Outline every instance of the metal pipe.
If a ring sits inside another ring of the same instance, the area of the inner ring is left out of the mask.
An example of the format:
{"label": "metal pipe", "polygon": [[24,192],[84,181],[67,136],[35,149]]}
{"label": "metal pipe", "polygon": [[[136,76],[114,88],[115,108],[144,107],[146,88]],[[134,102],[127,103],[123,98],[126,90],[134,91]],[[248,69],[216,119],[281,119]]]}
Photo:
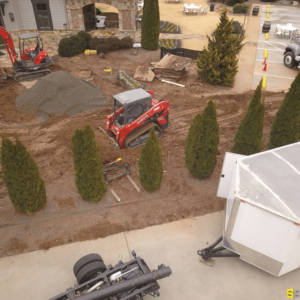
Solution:
{"label": "metal pipe", "polygon": [[141,276],[130,279],[99,290],[92,293],[86,294],[75,299],[82,300],[102,300],[120,293],[139,287],[150,283],[163,278],[170,276],[172,272],[169,266],[161,269],[155,270],[150,273],[145,274]]}
{"label": "metal pipe", "polygon": [[101,281],[99,282],[92,287],[86,292],[89,293],[96,289],[96,288],[100,286],[105,282]]}

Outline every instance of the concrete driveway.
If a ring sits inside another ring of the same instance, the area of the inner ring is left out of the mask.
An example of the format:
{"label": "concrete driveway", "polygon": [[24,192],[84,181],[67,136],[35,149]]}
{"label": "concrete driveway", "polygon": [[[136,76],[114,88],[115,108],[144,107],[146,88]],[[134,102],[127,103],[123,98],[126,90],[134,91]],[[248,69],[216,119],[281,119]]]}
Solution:
{"label": "concrete driveway", "polygon": [[[277,278],[251,265],[236,258],[216,258],[215,267],[210,267],[199,262],[199,258],[196,251],[205,247],[207,242],[212,243],[222,234],[223,211],[195,218],[179,221],[135,231],[117,234],[106,238],[66,245],[53,248],[47,251],[37,251],[0,259],[0,298],[12,300],[16,299],[31,300],[48,299],[60,293],[73,286],[76,282],[72,269],[75,262],[84,255],[95,252],[101,254],[106,264],[116,264],[119,254],[123,254],[123,262],[129,260],[131,250],[135,250],[138,256],[143,257],[151,269],[155,269],[159,264],[163,263],[171,267],[173,273],[171,277],[159,281],[161,288],[161,299],[176,300],[188,299],[215,300],[220,299],[231,300],[240,299],[247,300],[286,299],[286,290],[290,288],[300,288],[300,269]],[[153,299],[148,296],[144,299]]]}
{"label": "concrete driveway", "polygon": [[[283,55],[285,48],[289,43],[291,39],[275,36],[274,33],[276,28],[276,24],[282,25],[286,25],[291,22],[293,27],[297,28],[300,34],[300,6],[280,6],[270,5],[269,21],[271,22],[271,28],[268,40],[265,39],[265,33],[262,33],[262,27],[267,18],[267,5],[263,5],[262,8],[261,18],[255,63],[254,72],[252,83],[252,89],[256,88],[263,75],[267,75],[267,81],[266,90],[273,91],[280,91],[288,89],[299,71],[297,68],[291,69],[284,66],[283,59]],[[268,49],[267,67],[267,71],[263,72],[264,50]]]}

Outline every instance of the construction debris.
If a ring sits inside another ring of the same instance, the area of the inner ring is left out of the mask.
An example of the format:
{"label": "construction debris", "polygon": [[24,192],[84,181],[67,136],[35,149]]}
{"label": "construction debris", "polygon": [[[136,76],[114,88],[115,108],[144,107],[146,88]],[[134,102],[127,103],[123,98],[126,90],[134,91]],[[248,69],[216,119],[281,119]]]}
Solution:
{"label": "construction debris", "polygon": [[173,78],[178,80],[186,76],[188,72],[186,71],[186,67],[189,66],[192,60],[189,58],[173,55],[169,53],[167,53],[159,62],[154,65],[154,73],[157,75],[161,75],[161,77]]}
{"label": "construction debris", "polygon": [[84,71],[77,71],[71,72],[72,75],[79,78],[87,78],[91,76],[91,71],[86,70]]}
{"label": "construction debris", "polygon": [[185,85],[180,84],[173,82],[165,80],[162,79],[161,81],[165,83],[167,83],[182,87],[185,87]]}
{"label": "construction debris", "polygon": [[119,70],[119,79],[124,80],[128,86],[132,88],[132,89],[143,88],[144,88],[144,85],[138,81],[129,76],[125,71],[121,70]]}
{"label": "construction debris", "polygon": [[146,67],[138,66],[136,70],[133,78],[138,80],[148,82],[152,82],[154,79],[155,75],[151,69]]}

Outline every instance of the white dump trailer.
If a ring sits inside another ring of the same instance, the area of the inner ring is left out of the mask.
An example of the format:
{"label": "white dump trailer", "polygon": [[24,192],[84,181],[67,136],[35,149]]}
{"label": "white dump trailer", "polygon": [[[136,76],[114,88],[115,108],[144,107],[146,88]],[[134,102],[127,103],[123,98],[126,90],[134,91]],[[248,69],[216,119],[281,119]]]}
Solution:
{"label": "white dump trailer", "polygon": [[[198,251],[202,261],[210,264],[212,257],[237,257],[259,268],[276,276],[280,276],[298,268],[300,263],[300,142],[249,156],[244,156],[231,153],[226,153],[223,164],[217,196],[227,198],[223,231],[223,236],[209,247]],[[222,241],[222,246],[217,248],[217,244]]]}

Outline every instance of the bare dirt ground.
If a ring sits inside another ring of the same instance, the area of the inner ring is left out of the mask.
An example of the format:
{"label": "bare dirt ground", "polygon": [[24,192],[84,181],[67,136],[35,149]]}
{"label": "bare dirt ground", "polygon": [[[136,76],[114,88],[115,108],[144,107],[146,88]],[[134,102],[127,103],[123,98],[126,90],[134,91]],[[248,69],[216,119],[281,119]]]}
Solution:
{"label": "bare dirt ground", "polygon": [[[99,203],[95,204],[81,199],[76,190],[72,155],[70,147],[72,134],[76,128],[83,128],[88,122],[95,130],[96,140],[100,146],[103,163],[111,162],[120,157],[131,164],[133,178],[139,186],[138,173],[138,161],[140,148],[132,149],[114,150],[108,138],[97,129],[98,124],[105,128],[107,115],[112,111],[111,106],[70,117],[66,115],[51,118],[41,125],[32,125],[35,121],[32,116],[24,115],[16,110],[15,99],[25,88],[12,80],[0,81],[0,132],[10,137],[16,132],[28,149],[39,166],[42,177],[46,183],[48,202],[43,208],[31,216],[15,212],[7,194],[0,168],[0,257],[8,256],[40,249],[47,249],[58,245],[102,237],[124,231],[142,228],[217,211],[224,209],[225,200],[216,197],[216,193],[224,154],[231,149],[236,130],[245,113],[254,91],[236,95],[234,89],[227,87],[214,87],[197,80],[197,66],[194,62],[188,69],[189,75],[178,82],[187,85],[182,88],[157,81],[145,84],[147,89],[153,89],[155,98],[170,100],[170,125],[160,142],[163,154],[164,174],[161,189],[150,194],[143,190],[140,195],[126,178],[121,178],[108,184],[121,198],[121,203],[117,203],[109,191]],[[53,72],[58,70],[73,71],[92,70],[93,83],[99,87],[110,103],[112,95],[128,89],[118,78],[118,72],[120,68],[132,76],[137,66],[150,66],[150,62],[159,61],[159,51],[147,51],[140,49],[136,57],[133,53],[134,49],[109,52],[104,60],[94,56],[81,55],[71,58],[54,57],[55,63],[50,67]],[[214,173],[210,178],[201,180],[193,178],[184,166],[184,146],[189,127],[195,114],[201,112],[212,95],[217,106],[218,118],[220,125],[220,140],[218,160]],[[284,97],[284,93],[265,93],[266,112],[263,146],[266,150],[272,120]],[[102,70],[112,67],[112,77]]]}

